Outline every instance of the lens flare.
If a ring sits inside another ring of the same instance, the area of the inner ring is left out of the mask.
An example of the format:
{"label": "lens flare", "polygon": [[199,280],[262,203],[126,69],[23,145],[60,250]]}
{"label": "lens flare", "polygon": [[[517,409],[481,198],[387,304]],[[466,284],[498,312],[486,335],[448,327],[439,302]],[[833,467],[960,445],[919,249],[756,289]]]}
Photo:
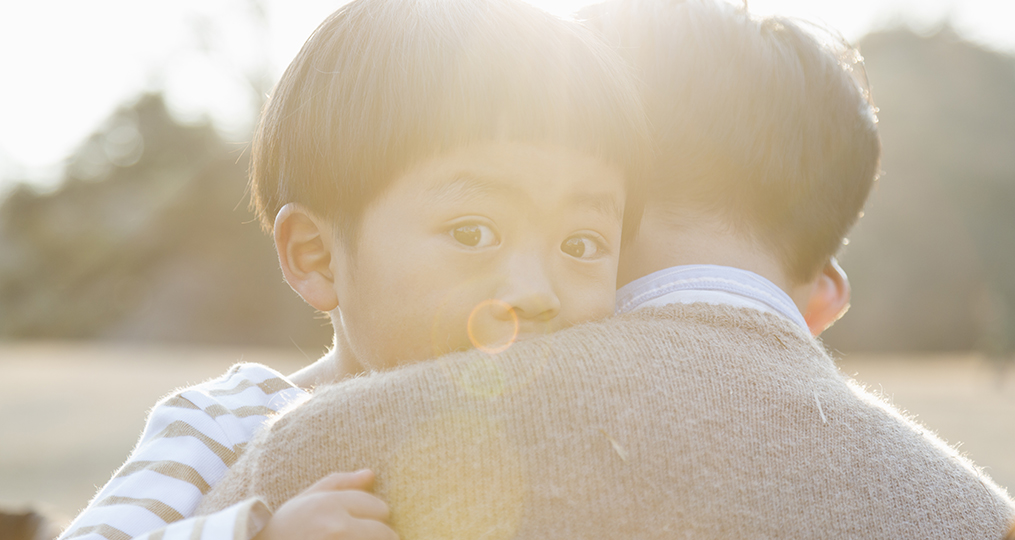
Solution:
{"label": "lens flare", "polygon": [[[469,339],[474,347],[488,354],[498,354],[510,348],[516,342],[520,328],[520,324],[518,316],[512,306],[502,300],[494,299],[489,299],[478,304],[472,311],[469,316],[467,323],[467,332]],[[477,319],[481,314],[483,309],[502,310],[506,313],[510,314],[512,325],[512,331],[510,336],[506,340],[502,341],[498,340],[493,343],[486,343],[478,336],[477,327]]]}

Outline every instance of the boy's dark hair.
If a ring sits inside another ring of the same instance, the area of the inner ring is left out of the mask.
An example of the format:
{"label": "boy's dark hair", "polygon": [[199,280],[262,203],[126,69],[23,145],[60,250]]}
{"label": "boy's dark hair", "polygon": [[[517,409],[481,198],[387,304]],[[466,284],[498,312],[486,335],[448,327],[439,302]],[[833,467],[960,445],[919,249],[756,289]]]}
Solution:
{"label": "boy's dark hair", "polygon": [[789,276],[798,282],[808,282],[836,252],[859,215],[879,170],[880,146],[875,111],[862,76],[862,57],[848,45],[838,53],[793,21],[779,17],[755,18],[742,7],[720,0],[614,0],[588,8],[580,14],[632,63],[645,86],[645,106],[658,152],[650,173],[649,195],[652,208],[702,210],[721,216],[730,226],[776,252]]}
{"label": "boy's dark hair", "polygon": [[639,93],[621,59],[584,28],[555,18],[518,0],[356,0],[339,9],[318,27],[285,72],[266,105],[253,144],[251,171],[252,205],[267,230],[283,205],[294,201],[336,224],[339,235],[355,234],[363,211],[395,178],[417,162],[474,142],[505,141],[555,145],[588,153],[620,168],[628,177],[628,204],[624,229],[635,229],[641,213],[638,167],[642,167],[648,136]]}

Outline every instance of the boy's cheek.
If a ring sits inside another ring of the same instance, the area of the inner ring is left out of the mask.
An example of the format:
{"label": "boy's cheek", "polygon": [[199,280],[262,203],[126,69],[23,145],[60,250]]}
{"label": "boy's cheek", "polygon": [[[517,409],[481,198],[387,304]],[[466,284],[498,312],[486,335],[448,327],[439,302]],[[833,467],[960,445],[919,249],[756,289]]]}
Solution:
{"label": "boy's cheek", "polygon": [[589,316],[581,320],[581,322],[594,321],[604,319],[613,315],[615,311],[616,299],[615,291],[611,290],[598,295],[596,303],[589,311]]}
{"label": "boy's cheek", "polygon": [[615,266],[610,270],[597,273],[579,280],[572,280],[569,284],[567,294],[561,298],[562,304],[561,322],[567,326],[589,321],[599,320],[614,315],[616,296],[616,270]]}

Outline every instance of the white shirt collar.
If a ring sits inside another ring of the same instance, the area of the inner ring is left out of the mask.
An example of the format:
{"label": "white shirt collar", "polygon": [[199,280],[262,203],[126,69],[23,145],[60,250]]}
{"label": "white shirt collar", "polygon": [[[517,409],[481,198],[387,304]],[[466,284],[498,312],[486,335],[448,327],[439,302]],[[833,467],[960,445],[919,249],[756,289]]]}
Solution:
{"label": "white shirt collar", "polygon": [[715,265],[683,265],[658,271],[628,283],[617,291],[616,314],[622,314],[644,307],[681,303],[702,302],[719,305],[727,305],[750,308],[783,316],[807,330],[807,325],[801,313],[787,293],[762,276],[749,271],[731,267]]}

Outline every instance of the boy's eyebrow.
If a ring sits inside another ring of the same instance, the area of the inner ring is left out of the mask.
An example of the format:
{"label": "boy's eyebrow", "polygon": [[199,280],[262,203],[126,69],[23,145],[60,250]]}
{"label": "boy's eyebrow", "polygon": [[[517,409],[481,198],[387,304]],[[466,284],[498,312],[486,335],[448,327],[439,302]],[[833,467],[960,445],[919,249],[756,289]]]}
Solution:
{"label": "boy's eyebrow", "polygon": [[[425,191],[439,201],[458,202],[485,198],[498,197],[519,200],[531,200],[530,196],[522,190],[515,187],[508,182],[471,172],[459,172],[446,181],[430,187]],[[566,204],[576,207],[586,207],[608,218],[623,221],[624,209],[615,194],[610,192],[598,193],[575,193],[566,198]]]}
{"label": "boy's eyebrow", "polygon": [[607,192],[601,193],[577,193],[570,197],[568,203],[577,206],[585,206],[609,218],[613,218],[622,221],[624,214],[624,209],[618,200],[615,194]]}
{"label": "boy's eyebrow", "polygon": [[488,178],[472,173],[459,172],[450,178],[449,181],[440,183],[427,189],[427,193],[438,199],[455,202],[465,200],[472,200],[497,196],[515,198],[528,198],[522,191],[514,188],[508,183]]}

